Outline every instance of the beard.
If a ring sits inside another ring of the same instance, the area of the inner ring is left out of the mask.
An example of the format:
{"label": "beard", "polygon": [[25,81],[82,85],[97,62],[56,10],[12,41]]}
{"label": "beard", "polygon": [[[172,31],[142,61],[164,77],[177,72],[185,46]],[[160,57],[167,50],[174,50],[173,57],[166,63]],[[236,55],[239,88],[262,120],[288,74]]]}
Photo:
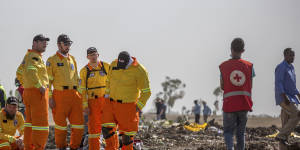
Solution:
{"label": "beard", "polygon": [[12,114],[8,113],[5,109],[6,114],[6,118],[9,120],[14,120],[15,119],[15,115],[17,114]]}

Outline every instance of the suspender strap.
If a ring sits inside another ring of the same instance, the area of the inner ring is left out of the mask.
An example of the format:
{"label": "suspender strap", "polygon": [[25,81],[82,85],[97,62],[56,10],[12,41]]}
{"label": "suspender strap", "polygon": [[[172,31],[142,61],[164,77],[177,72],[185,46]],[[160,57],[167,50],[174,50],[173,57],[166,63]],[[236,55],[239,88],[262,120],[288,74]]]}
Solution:
{"label": "suspender strap", "polygon": [[88,88],[88,79],[92,71],[93,72],[97,71],[101,71],[106,75],[107,75],[106,68],[105,70],[104,64],[101,60],[100,62],[102,66],[101,69],[102,70],[90,70],[87,64],[86,67],[87,71],[86,80],[86,90],[88,90],[100,88],[105,88],[105,86],[101,86],[97,87]]}

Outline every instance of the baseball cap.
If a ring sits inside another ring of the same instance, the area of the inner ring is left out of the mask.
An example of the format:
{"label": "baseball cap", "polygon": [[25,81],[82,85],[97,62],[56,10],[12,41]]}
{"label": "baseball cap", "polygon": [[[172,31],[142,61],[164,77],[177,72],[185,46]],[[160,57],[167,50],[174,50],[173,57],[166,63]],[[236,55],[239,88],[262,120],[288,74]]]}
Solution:
{"label": "baseball cap", "polygon": [[10,97],[8,97],[6,103],[12,105],[17,105],[18,103],[18,99],[16,97],[12,96]]}
{"label": "baseball cap", "polygon": [[49,41],[50,40],[47,36],[46,38],[43,34],[40,34],[36,35],[33,39],[33,41]]}
{"label": "baseball cap", "polygon": [[72,44],[74,42],[70,40],[69,36],[65,34],[62,34],[58,36],[57,43],[63,42],[64,43]]}
{"label": "baseball cap", "polygon": [[98,51],[97,50],[95,47],[89,47],[87,50],[87,55],[91,54]]}

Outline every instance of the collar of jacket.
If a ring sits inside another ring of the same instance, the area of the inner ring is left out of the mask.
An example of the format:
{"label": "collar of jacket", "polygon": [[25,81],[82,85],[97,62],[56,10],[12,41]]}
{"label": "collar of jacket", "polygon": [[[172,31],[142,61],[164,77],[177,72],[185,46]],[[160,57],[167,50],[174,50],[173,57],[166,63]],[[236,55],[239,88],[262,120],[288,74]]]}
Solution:
{"label": "collar of jacket", "polygon": [[[102,67],[102,63],[101,65],[100,61],[96,62],[98,63],[97,67],[101,68]],[[93,68],[89,62],[88,65],[89,70],[93,70]]]}
{"label": "collar of jacket", "polygon": [[134,57],[132,57],[133,61],[132,65],[135,66],[139,65],[138,64],[138,62],[136,58]]}
{"label": "collar of jacket", "polygon": [[283,62],[284,65],[290,68],[293,68],[293,65],[288,63],[285,59]]}
{"label": "collar of jacket", "polygon": [[30,52],[38,54],[38,55],[42,56],[42,54],[41,53],[37,51],[32,49],[28,49],[28,52]]}
{"label": "collar of jacket", "polygon": [[63,56],[58,50],[56,53],[56,54],[60,59],[67,58],[69,61],[70,59],[69,53],[68,55],[67,53],[67,57]]}

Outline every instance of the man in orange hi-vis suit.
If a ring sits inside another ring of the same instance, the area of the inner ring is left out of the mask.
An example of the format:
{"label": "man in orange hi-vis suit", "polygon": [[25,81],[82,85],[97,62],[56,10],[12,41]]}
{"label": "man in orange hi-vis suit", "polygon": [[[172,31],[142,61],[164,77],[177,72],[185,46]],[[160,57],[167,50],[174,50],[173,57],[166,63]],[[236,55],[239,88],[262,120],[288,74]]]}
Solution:
{"label": "man in orange hi-vis suit", "polygon": [[23,93],[26,110],[26,117],[24,133],[24,140],[25,150],[44,150],[48,137],[49,128],[48,121],[48,86],[49,82],[46,67],[42,59],[41,53],[45,52],[46,46],[49,39],[40,34],[35,36],[33,40],[32,50],[28,50],[28,51],[24,58],[24,66],[23,77],[24,93]]}
{"label": "man in orange hi-vis suit", "polygon": [[78,87],[79,77],[77,73],[77,65],[74,57],[69,54],[70,47],[72,42],[68,36],[64,34],[60,34],[58,38],[57,43],[59,49],[56,54],[48,58],[46,65],[50,83],[50,90],[53,84],[53,92],[50,92],[49,105],[52,110],[53,117],[55,124],[55,141],[57,148],[61,149],[65,149],[69,146],[66,141],[67,131],[67,117],[71,125],[71,130],[70,149],[76,149],[80,147],[80,145],[84,127],[82,101],[81,97],[78,91],[77,92]]}
{"label": "man in orange hi-vis suit", "polygon": [[98,60],[99,54],[95,47],[91,47],[87,49],[87,58],[89,59],[89,63],[81,69],[80,74],[80,78],[81,80],[80,85],[80,89],[82,92],[84,112],[88,115],[88,130],[89,134],[88,136],[89,150],[100,150],[100,142],[99,142],[101,131],[101,117],[104,101],[103,97],[105,93],[106,85],[107,73],[109,69],[109,64],[105,62]]}
{"label": "man in orange hi-vis suit", "polygon": [[105,94],[106,99],[104,104],[102,118],[102,132],[105,139],[107,145],[106,149],[111,150],[116,150],[119,148],[114,146],[116,146],[118,142],[114,128],[118,125],[120,135],[122,136],[122,150],[133,150],[133,143],[134,137],[138,131],[139,115],[139,111],[142,110],[151,94],[149,83],[148,74],[146,70],[134,57],[130,57],[129,52],[124,51],[119,54],[118,59],[111,63],[108,75]]}

